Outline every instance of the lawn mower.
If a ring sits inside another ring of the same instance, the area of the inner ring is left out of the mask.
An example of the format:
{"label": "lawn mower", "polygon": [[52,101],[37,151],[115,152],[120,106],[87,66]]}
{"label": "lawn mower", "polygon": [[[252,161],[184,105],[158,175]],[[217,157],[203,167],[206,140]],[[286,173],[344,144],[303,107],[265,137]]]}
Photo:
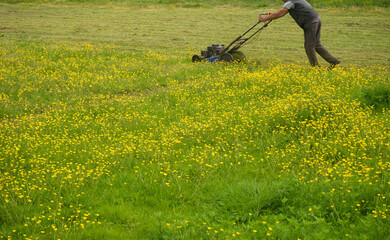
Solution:
{"label": "lawn mower", "polygon": [[[257,30],[251,31],[261,22],[258,22],[243,34],[238,37],[225,47],[225,45],[213,44],[210,46],[208,46],[206,50],[201,50],[201,56],[195,54],[192,58],[192,62],[196,62],[205,61],[211,62],[211,63],[220,61],[227,62],[240,61],[244,61],[246,57],[243,52],[239,51],[240,47],[244,45],[249,40],[257,34],[263,29],[268,26],[271,21],[265,22],[263,26]],[[245,35],[252,31],[253,33],[248,37],[244,38]],[[259,15],[267,15],[270,13],[262,13]]]}

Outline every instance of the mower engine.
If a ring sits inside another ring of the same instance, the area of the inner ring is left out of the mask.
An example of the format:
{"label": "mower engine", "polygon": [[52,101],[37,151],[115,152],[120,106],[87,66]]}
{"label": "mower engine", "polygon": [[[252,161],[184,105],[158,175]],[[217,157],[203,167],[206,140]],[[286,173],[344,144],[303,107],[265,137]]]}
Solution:
{"label": "mower engine", "polygon": [[218,59],[218,58],[225,47],[225,45],[213,44],[210,46],[208,46],[206,50],[201,50],[201,56],[197,55],[195,55],[192,57],[192,61],[194,62],[198,62],[204,60],[211,62],[213,62]]}
{"label": "mower engine", "polygon": [[236,56],[232,56],[232,55],[227,53],[223,53],[224,49],[226,52],[225,46],[224,44],[218,45],[220,44],[213,44],[210,46],[208,46],[206,50],[201,50],[201,56],[195,54],[192,58],[192,62],[208,61],[209,62],[225,61],[230,62],[236,60],[243,60],[245,57],[242,52],[236,51],[233,52],[239,54],[233,54]]}
{"label": "mower engine", "polygon": [[201,50],[201,56],[205,58],[209,58],[217,56],[219,56],[223,49],[224,49],[225,45],[221,44],[223,45],[216,44],[212,44],[212,45],[207,47],[207,50]]}

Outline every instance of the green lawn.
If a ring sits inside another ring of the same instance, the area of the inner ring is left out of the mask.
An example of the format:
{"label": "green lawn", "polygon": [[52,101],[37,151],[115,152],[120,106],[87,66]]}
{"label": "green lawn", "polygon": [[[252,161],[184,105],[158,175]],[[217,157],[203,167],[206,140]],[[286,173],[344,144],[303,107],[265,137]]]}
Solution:
{"label": "green lawn", "polygon": [[[87,5],[42,5],[32,4],[32,6],[16,5],[1,5],[0,14],[4,16],[0,20],[1,29],[0,38],[3,43],[13,44],[14,41],[24,43],[44,43],[49,45],[63,43],[82,43],[114,45],[127,52],[140,53],[149,50],[170,53],[179,50],[193,50],[188,59],[194,54],[200,54],[200,50],[214,43],[227,44],[244,32],[257,21],[258,12],[275,11],[279,7],[252,9],[221,7],[208,9],[198,8],[193,9],[168,7],[152,7],[144,9],[123,7],[111,3],[103,6]],[[334,55],[341,59],[344,65],[352,65],[363,66],[379,64],[388,66],[390,62],[390,51],[388,47],[390,43],[390,24],[389,9],[358,9],[353,8],[348,10],[336,9],[318,9],[323,21],[322,42]],[[258,40],[243,47],[242,51],[248,56],[265,64],[274,59],[279,59],[284,63],[291,63],[307,61],[303,46],[303,31],[287,16],[274,22],[260,34]]]}
{"label": "green lawn", "polygon": [[222,64],[192,63],[190,58],[212,43],[228,43],[256,22],[258,13],[278,9],[274,7],[249,8],[242,5],[188,6],[179,1],[150,6],[131,6],[123,2],[97,3],[55,1],[51,2],[0,3],[0,138],[0,239],[387,239],[390,234],[389,212],[390,208],[390,83],[388,67],[390,62],[390,14],[387,8],[319,8],[323,22],[322,43],[343,62],[331,72],[325,68],[312,69],[308,66],[303,47],[303,33],[288,16],[273,22],[259,35],[259,39],[242,48],[250,60],[246,63]]}

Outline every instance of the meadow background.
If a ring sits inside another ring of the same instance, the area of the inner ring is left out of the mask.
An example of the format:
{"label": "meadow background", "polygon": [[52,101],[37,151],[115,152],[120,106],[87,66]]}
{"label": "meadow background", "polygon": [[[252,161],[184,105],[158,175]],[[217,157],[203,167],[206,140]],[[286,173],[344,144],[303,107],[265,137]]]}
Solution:
{"label": "meadow background", "polygon": [[327,64],[321,60],[322,68],[309,68],[304,51],[302,31],[289,16],[272,22],[255,40],[241,49],[249,57],[246,63],[225,64],[191,63],[191,57],[213,43],[227,44],[255,23],[259,12],[274,11],[281,7],[281,1],[180,1],[158,0],[139,1],[67,0],[29,1],[0,0],[0,239],[389,239],[390,183],[390,83],[388,67],[390,63],[390,20],[389,1],[346,0],[312,1],[323,21],[322,42],[343,63],[332,71],[326,70]]}

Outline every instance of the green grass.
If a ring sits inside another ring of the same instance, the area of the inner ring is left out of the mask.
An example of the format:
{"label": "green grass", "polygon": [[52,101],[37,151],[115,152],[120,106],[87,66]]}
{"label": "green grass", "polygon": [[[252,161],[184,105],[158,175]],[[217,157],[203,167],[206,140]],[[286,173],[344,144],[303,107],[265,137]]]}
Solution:
{"label": "green grass", "polygon": [[191,56],[212,43],[225,43],[247,28],[260,10],[237,7],[185,8],[166,5],[141,8],[129,7],[125,4],[93,5],[63,2],[34,4],[0,4],[0,11],[0,42],[0,239],[299,239],[386,239],[390,234],[389,219],[390,171],[389,52],[388,9],[369,9],[361,16],[362,8],[352,9],[346,13],[339,9],[319,9],[324,22],[323,43],[344,61],[333,71],[309,68],[303,51],[301,30],[287,17],[274,22],[262,34],[262,38],[243,49],[250,61],[244,64],[225,64],[191,63]]}
{"label": "green grass", "polygon": [[382,110],[384,108],[388,108],[390,105],[390,86],[384,85],[377,85],[379,86],[374,86],[367,88],[363,89],[361,92],[361,102],[365,105],[370,106],[376,109]]}

